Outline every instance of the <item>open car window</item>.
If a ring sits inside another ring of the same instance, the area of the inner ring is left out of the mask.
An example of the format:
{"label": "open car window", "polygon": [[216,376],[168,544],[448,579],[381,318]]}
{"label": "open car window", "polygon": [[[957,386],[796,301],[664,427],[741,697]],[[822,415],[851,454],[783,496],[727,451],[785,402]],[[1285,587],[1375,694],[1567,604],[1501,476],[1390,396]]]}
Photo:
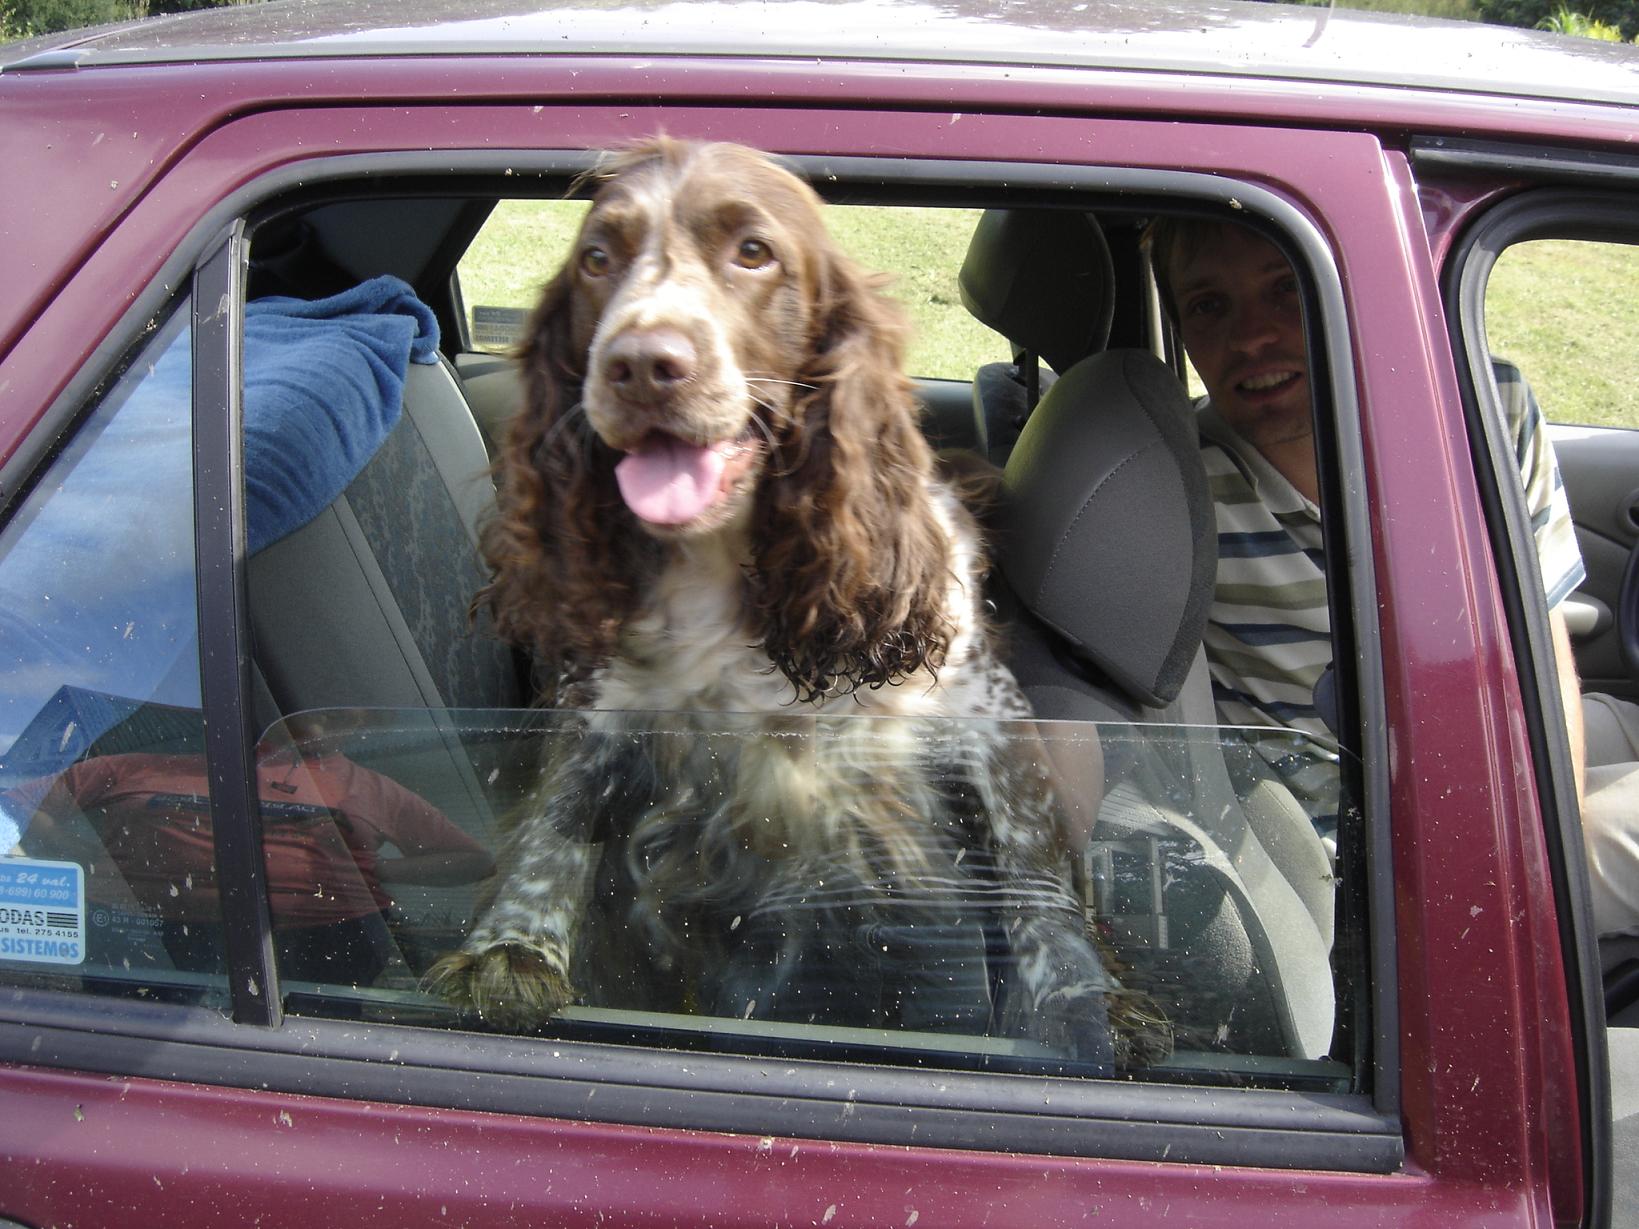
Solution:
{"label": "open car window", "polygon": [[1490,352],[1515,364],[1530,381],[1548,422],[1593,427],[1639,428],[1639,317],[1630,309],[1632,289],[1639,281],[1639,244],[1577,238],[1541,238],[1513,244],[1500,254],[1485,291],[1485,330]]}

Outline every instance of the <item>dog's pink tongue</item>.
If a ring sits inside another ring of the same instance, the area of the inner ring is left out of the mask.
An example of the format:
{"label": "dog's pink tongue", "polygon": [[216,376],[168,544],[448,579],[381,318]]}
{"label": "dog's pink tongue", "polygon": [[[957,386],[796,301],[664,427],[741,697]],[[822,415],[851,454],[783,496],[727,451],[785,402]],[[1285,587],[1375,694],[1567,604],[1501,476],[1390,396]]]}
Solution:
{"label": "dog's pink tongue", "polygon": [[616,481],[627,505],[639,518],[660,525],[680,525],[697,517],[719,499],[727,457],[734,445],[729,440],[708,446],[692,445],[667,434],[658,432],[649,436],[639,448],[626,454],[615,466]]}

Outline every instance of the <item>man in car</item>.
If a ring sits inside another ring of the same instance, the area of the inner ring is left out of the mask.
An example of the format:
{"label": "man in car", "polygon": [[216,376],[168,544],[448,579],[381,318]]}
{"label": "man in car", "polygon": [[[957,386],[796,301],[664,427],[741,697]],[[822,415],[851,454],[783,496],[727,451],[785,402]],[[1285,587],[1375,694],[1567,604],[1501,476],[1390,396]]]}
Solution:
{"label": "man in car", "polygon": [[[1309,738],[1259,747],[1326,836],[1335,827],[1337,779],[1335,759],[1316,749],[1334,743],[1326,718],[1325,679],[1332,657],[1307,351],[1297,277],[1284,254],[1252,230],[1232,224],[1164,217],[1152,224],[1146,238],[1162,299],[1208,395],[1198,408],[1202,450],[1214,501],[1219,541],[1217,581],[1205,644],[1219,719],[1227,724],[1291,728]],[[1590,863],[1596,928],[1605,935],[1639,928],[1639,707],[1607,697],[1588,698],[1596,736],[1590,747],[1562,602],[1586,576],[1556,460],[1537,403],[1516,367],[1498,360],[1494,368],[1518,457],[1543,577]]]}

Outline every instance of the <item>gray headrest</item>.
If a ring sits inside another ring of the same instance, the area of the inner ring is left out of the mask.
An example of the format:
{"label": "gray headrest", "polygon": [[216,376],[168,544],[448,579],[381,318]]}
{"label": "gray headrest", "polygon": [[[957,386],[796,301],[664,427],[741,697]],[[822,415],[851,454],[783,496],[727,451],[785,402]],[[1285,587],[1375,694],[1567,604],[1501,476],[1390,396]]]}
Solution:
{"label": "gray headrest", "polygon": [[1064,210],[995,209],[984,212],[973,236],[957,281],[962,302],[971,315],[1024,351],[1040,356],[1058,374],[1108,344],[1114,309],[1114,268],[1109,248],[1097,223],[1086,213]]}
{"label": "gray headrest", "polygon": [[1191,407],[1175,375],[1152,355],[1135,349],[1098,354],[1063,373],[1027,421],[1005,469],[1000,569],[1019,601],[1065,641],[1072,652],[1090,660],[1118,686],[1148,706],[1171,703],[1184,683],[1204,631],[1216,570],[1215,523]]}

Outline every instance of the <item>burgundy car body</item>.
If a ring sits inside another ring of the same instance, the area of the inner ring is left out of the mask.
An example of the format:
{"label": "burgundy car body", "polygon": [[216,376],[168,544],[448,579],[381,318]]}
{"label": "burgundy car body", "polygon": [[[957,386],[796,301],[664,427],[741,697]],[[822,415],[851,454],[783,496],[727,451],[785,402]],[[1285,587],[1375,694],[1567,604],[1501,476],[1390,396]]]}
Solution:
{"label": "burgundy car body", "polygon": [[[1475,474],[1440,279],[1451,248],[1478,212],[1575,151],[1634,181],[1639,54],[1480,28],[1402,27],[1328,11],[1203,5],[1120,20],[1072,8],[881,3],[833,35],[806,30],[819,6],[728,5],[708,24],[674,4],[465,17],[274,3],[0,49],[0,157],[9,185],[0,219],[0,478],[8,500],[162,297],[271,183],[439,160],[473,171],[544,150],[601,150],[652,133],[735,140],[795,157],[818,174],[829,160],[881,160],[896,173],[973,165],[1158,170],[1253,183],[1309,221],[1338,272],[1333,359],[1360,409],[1351,497],[1362,500],[1375,626],[1364,660],[1379,674],[1383,755],[1366,776],[1394,830],[1374,871],[1374,954],[1394,975],[1377,989],[1376,1086],[1336,1112],[1399,1156],[1391,1165],[1241,1163],[1166,1140],[1247,1132],[1278,1139],[1287,1101],[1252,1091],[1231,1110],[1214,1101],[1196,1128],[1160,1122],[1144,1146],[1107,1127],[1150,1112],[1118,1085],[1063,1110],[1052,1082],[1010,1088],[988,1112],[930,1092],[900,1113],[869,1071],[796,1114],[770,1063],[711,1055],[639,1054],[620,1081],[571,1046],[506,1067],[468,1056],[459,1037],[297,1019],[239,1024],[209,1012],[17,999],[0,990],[0,1217],[25,1225],[384,1224],[973,1225],[994,1224],[1569,1225],[1604,1216],[1603,1059],[1575,906],[1556,894],[1546,797],[1487,514]],[[1018,1151],[1008,1121],[1058,1114],[1061,1147]]]}

